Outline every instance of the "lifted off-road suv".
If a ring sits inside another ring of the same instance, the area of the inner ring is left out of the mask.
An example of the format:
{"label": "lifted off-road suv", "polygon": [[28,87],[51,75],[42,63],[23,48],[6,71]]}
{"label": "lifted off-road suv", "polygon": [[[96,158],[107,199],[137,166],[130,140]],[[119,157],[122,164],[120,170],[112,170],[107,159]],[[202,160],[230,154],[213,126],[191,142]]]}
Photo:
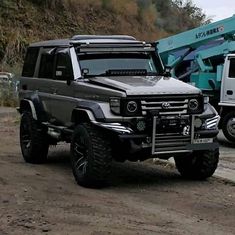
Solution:
{"label": "lifted off-road suv", "polygon": [[154,157],[164,159],[174,157],[179,172],[185,177],[197,179],[205,179],[213,174],[217,166],[219,155],[218,146],[214,139],[218,133],[217,124],[220,117],[198,89],[170,77],[165,71],[157,52],[155,44],[140,42],[129,36],[78,36],[73,37],[69,40],[57,40],[35,43],[29,46],[26,57],[20,82],[20,106],[19,110],[22,115],[20,129],[20,141],[23,156],[26,162],[39,163],[46,161],[49,145],[64,141],[71,143],[71,164],[76,181],[81,185],[88,187],[98,187],[103,185],[108,178],[111,168],[111,160],[122,161],[128,160],[136,161]]}

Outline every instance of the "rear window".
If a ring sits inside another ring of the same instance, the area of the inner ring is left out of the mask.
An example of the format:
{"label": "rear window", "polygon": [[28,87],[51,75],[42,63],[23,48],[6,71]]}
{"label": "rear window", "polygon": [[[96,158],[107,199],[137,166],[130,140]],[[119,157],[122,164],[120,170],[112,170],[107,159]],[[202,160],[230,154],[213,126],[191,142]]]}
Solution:
{"label": "rear window", "polygon": [[33,77],[36,65],[38,55],[39,51],[39,48],[28,48],[25,59],[22,73],[22,76],[27,77]]}

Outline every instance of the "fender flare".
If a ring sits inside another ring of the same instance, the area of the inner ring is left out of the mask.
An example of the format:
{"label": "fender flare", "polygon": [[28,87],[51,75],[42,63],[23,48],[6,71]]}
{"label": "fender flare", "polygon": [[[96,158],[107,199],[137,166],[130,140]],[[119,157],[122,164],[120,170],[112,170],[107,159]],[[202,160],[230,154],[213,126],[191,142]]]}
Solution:
{"label": "fender flare", "polygon": [[92,111],[86,109],[80,108],[75,108],[72,113],[71,119],[71,123],[72,122],[77,124],[78,123],[89,121],[90,122],[94,122],[96,119],[93,113],[92,112]]}
{"label": "fender flare", "polygon": [[34,104],[31,100],[25,99],[24,99],[20,101],[20,107],[19,111],[21,115],[25,109],[26,110],[27,110],[31,112],[32,114],[33,119],[37,121],[38,119],[38,118]]}
{"label": "fender flare", "polygon": [[40,99],[40,98],[36,92],[35,93],[27,94],[20,102],[20,107],[19,112],[22,114],[24,110],[26,110],[31,111],[33,118],[38,121],[43,122],[47,121],[48,119],[48,117],[47,112],[46,112],[42,102]]}

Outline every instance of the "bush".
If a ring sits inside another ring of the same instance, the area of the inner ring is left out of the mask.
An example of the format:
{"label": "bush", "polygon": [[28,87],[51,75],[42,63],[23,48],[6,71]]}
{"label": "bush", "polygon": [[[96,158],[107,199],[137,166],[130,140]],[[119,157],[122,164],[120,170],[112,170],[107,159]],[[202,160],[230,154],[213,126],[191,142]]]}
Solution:
{"label": "bush", "polygon": [[6,85],[2,86],[1,84],[0,89],[0,106],[12,107],[16,107],[18,103],[18,97],[17,93],[14,89],[13,86],[9,85]]}

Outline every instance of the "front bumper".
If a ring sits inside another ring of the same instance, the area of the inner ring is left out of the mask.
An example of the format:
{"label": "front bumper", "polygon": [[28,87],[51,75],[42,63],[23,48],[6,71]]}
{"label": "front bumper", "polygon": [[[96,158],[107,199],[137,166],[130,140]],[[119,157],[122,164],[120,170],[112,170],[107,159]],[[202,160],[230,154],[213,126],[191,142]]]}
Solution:
{"label": "front bumper", "polygon": [[[140,134],[126,134],[118,135],[118,140],[119,138],[120,143],[125,144],[125,146],[129,145],[131,147],[128,152],[131,153],[135,153],[140,151],[144,149],[147,150],[148,148],[148,153],[152,155],[161,155],[172,154],[189,152],[196,151],[209,150],[213,150],[218,149],[219,145],[215,140],[216,136],[218,135],[219,131],[218,129],[214,130],[208,130],[195,132],[195,138],[192,140],[193,141],[182,146],[181,145],[179,149],[172,149],[168,146],[164,151],[158,151],[158,149],[157,148],[155,152],[153,152],[153,145],[152,140],[150,144],[150,138],[148,135]],[[210,143],[203,142],[205,143],[201,142],[194,143],[194,140],[206,140]]]}
{"label": "front bumper", "polygon": [[145,158],[152,157],[150,156],[172,155],[190,152],[194,151],[211,150],[218,148],[218,144],[214,140],[219,132],[218,129],[195,130],[194,125],[194,117],[190,117],[191,119],[191,132],[187,135],[183,135],[178,133],[169,134],[171,133],[163,133],[161,134],[157,133],[156,123],[157,117],[153,117],[152,122],[152,133],[146,134],[140,134],[135,132],[130,128],[120,124],[121,123],[93,123],[101,128],[106,130],[108,134],[112,135],[113,144],[116,151],[125,156],[132,154],[132,155],[136,155],[136,154]]}

